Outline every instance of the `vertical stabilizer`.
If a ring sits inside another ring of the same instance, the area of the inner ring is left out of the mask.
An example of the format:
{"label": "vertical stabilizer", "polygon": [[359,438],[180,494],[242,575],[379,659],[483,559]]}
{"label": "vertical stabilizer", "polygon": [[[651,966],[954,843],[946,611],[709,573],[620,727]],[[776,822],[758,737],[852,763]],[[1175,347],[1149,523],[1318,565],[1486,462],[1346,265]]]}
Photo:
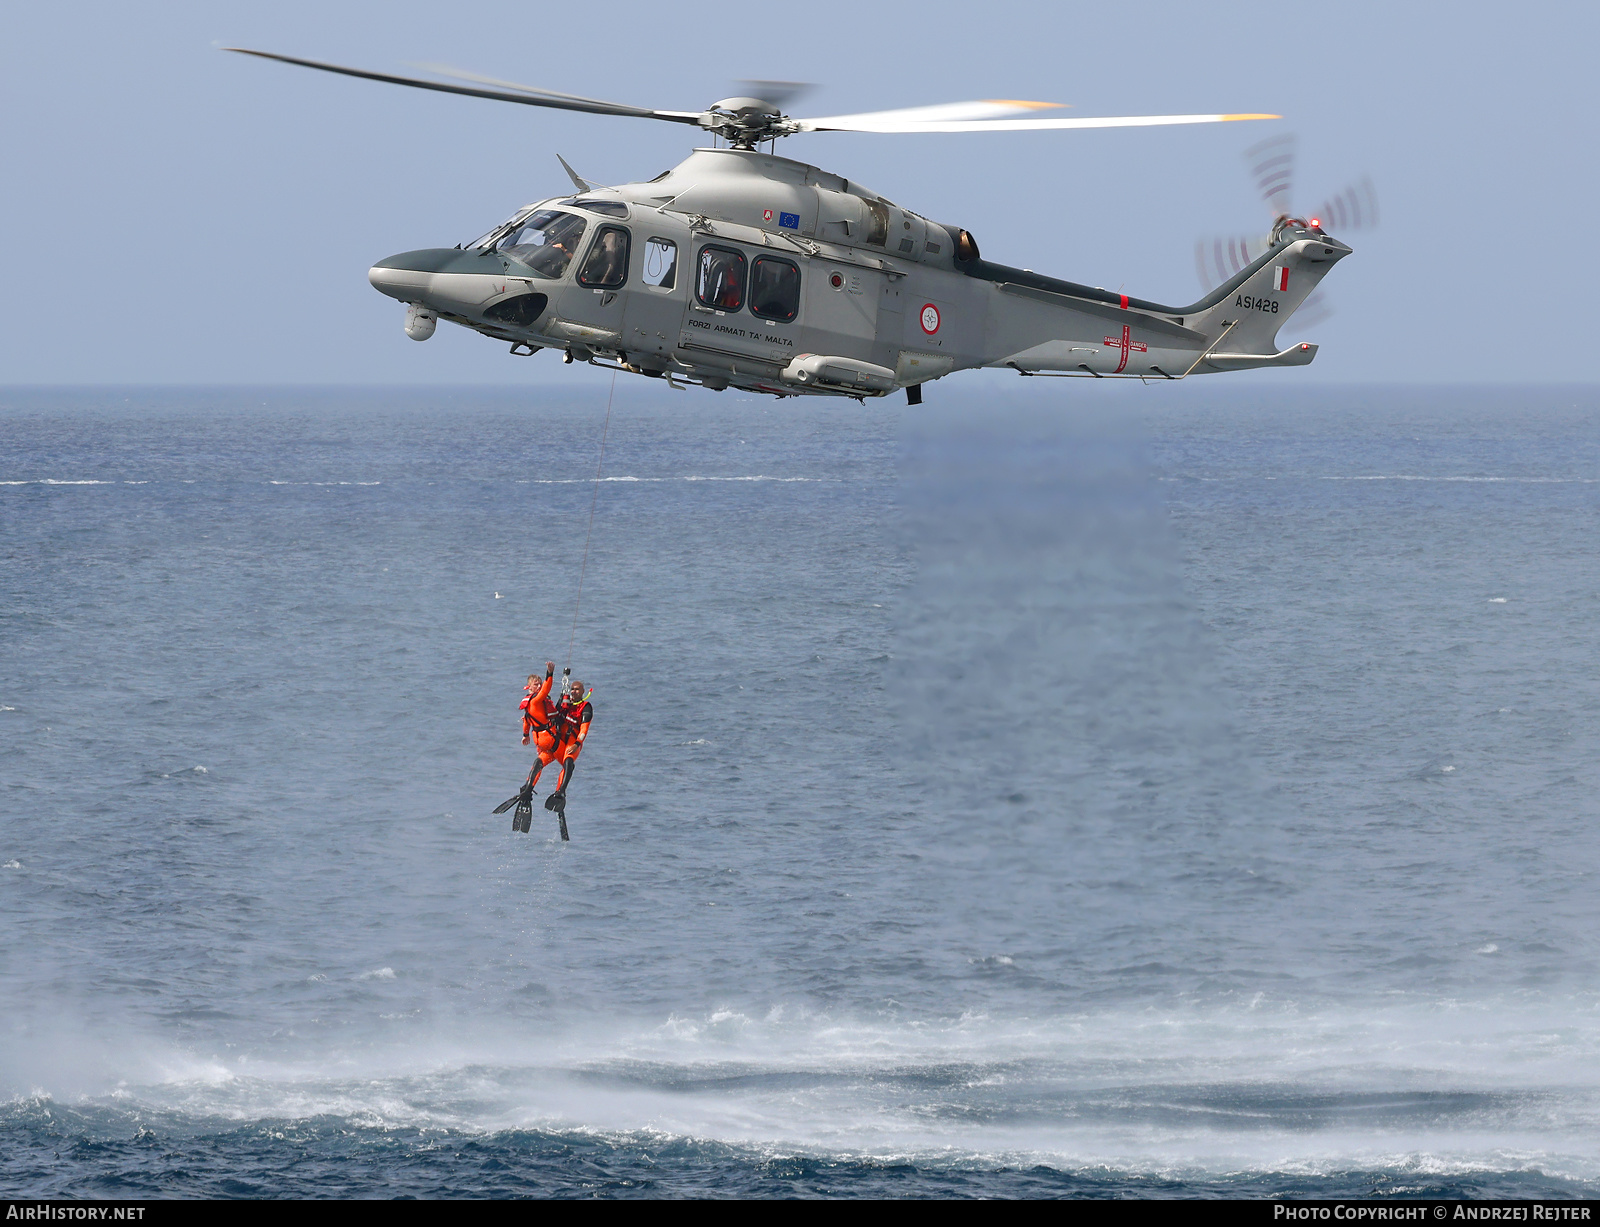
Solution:
{"label": "vertical stabilizer", "polygon": [[1190,326],[1212,340],[1222,338],[1218,349],[1237,354],[1271,355],[1276,351],[1276,334],[1303,303],[1334,264],[1352,251],[1348,246],[1323,234],[1302,231],[1307,237],[1286,236],[1238,276],[1190,311]]}

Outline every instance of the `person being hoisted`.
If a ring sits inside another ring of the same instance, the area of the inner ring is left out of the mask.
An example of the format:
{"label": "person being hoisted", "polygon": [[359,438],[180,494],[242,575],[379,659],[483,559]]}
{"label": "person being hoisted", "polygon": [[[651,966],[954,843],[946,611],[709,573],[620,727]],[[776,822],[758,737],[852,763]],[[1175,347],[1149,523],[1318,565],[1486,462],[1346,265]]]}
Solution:
{"label": "person being hoisted", "polygon": [[499,814],[515,805],[512,829],[523,833],[530,831],[534,786],[544,766],[557,760],[562,725],[551,710],[548,698],[553,681],[554,662],[547,662],[545,675],[542,681],[535,675],[528,675],[524,698],[519,705],[522,716],[522,745],[535,741],[538,755],[521,791],[494,811]]}
{"label": "person being hoisted", "polygon": [[528,776],[527,788],[531,790],[535,786],[544,767],[557,760],[557,752],[560,742],[560,723],[552,711],[548,698],[553,683],[554,663],[547,660],[545,677],[539,682],[536,675],[529,675],[526,697],[520,705],[522,713],[522,744],[527,747],[532,739],[538,756]]}
{"label": "person being hoisted", "polygon": [[[554,722],[558,726],[562,739],[556,753],[561,763],[561,776],[557,789],[546,798],[545,808],[564,815],[566,794],[593,717],[591,698],[593,692],[586,690],[581,681],[566,680],[561,700],[554,714]],[[564,676],[571,671],[564,670]]]}

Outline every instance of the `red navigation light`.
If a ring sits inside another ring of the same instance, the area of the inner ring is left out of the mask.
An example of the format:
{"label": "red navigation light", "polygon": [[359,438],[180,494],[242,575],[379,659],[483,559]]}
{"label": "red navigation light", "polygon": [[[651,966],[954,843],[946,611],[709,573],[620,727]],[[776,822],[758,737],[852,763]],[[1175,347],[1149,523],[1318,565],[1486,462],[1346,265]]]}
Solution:
{"label": "red navigation light", "polygon": [[1321,224],[1320,219],[1314,217],[1310,219],[1310,225],[1315,228],[1319,228]]}

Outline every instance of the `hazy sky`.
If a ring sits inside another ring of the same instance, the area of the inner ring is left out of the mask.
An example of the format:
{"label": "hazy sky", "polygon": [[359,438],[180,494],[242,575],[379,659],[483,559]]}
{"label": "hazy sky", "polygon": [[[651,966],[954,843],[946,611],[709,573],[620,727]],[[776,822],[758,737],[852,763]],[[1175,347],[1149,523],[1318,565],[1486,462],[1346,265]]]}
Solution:
{"label": "hazy sky", "polygon": [[603,183],[648,178],[683,158],[695,136],[678,125],[550,112],[327,76],[218,52],[227,43],[403,73],[425,61],[628,103],[689,109],[725,96],[740,77],[818,82],[797,112],[825,114],[971,98],[1018,97],[1070,102],[1081,115],[1274,110],[1284,122],[1123,131],[941,136],[809,135],[782,141],[778,152],[825,166],[928,216],[971,228],[989,258],[1177,304],[1199,296],[1192,249],[1198,235],[1262,229],[1268,219],[1241,162],[1241,150],[1278,130],[1300,134],[1300,208],[1370,172],[1382,198],[1381,228],[1347,236],[1357,251],[1327,279],[1337,314],[1307,334],[1324,346],[1311,369],[1267,374],[1269,380],[1592,380],[1593,258],[1556,258],[1597,200],[1598,9],[1594,4],[1284,3],[859,3],[701,5],[538,3],[167,3],[8,5],[0,54],[0,217],[8,251],[0,307],[0,383],[167,382],[513,382],[574,377],[549,355],[513,360],[502,345],[446,325],[425,345],[402,336],[402,308],[367,286],[368,265],[391,252],[468,241],[526,201],[565,190],[556,152]]}

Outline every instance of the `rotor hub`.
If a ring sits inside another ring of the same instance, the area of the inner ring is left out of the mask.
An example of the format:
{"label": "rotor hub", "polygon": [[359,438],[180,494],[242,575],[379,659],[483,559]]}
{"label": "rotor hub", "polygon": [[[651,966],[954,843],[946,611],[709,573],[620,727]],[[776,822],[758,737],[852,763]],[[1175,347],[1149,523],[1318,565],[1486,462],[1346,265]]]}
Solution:
{"label": "rotor hub", "polygon": [[727,140],[736,148],[753,149],[756,144],[799,131],[798,125],[784,116],[779,108],[768,101],[751,97],[732,97],[715,102],[697,120],[700,126]]}

